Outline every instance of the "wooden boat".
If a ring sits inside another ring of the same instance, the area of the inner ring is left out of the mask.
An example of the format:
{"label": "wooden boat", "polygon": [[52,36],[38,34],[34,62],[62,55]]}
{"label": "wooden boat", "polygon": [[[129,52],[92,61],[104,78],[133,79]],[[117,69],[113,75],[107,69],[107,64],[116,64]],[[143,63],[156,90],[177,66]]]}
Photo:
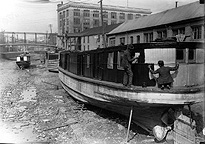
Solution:
{"label": "wooden boat", "polygon": [[24,53],[20,55],[16,58],[16,63],[20,69],[28,68],[30,65],[30,55],[28,53]]}
{"label": "wooden boat", "polygon": [[[129,117],[131,109],[132,111],[132,121],[146,130],[151,133],[154,127],[157,126],[165,127],[172,126],[174,122],[180,114],[184,106],[189,106],[203,101],[204,83],[204,70],[203,51],[202,43],[198,42],[155,42],[151,43],[147,43],[133,44],[134,48],[134,53],[139,53],[140,55],[138,63],[134,64],[132,68],[134,74],[133,79],[133,89],[127,88],[122,85],[123,74],[123,70],[120,62],[122,51],[126,49],[126,46],[119,46],[82,52],[74,51],[63,51],[60,53],[59,66],[59,77],[63,87],[71,96],[80,101],[122,114]],[[158,68],[156,64],[159,59],[165,60],[165,65],[174,66],[176,61],[180,61],[180,67],[178,71],[173,74],[174,80],[173,87],[169,90],[162,90],[157,88],[155,79],[151,79],[148,67],[149,64],[154,69]],[[189,56],[184,56],[188,53],[189,51]]]}

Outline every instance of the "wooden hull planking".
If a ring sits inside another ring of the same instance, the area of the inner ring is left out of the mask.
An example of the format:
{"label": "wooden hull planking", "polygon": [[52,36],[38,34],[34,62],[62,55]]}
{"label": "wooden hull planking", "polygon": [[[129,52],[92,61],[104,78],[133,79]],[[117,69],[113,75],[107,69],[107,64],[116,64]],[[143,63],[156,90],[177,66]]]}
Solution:
{"label": "wooden hull planking", "polygon": [[133,116],[132,121],[147,131],[151,132],[153,127],[157,125],[161,125],[162,123],[161,118],[164,112],[171,108],[175,109],[179,109],[183,108],[183,106],[187,104],[200,102],[203,98],[203,93],[193,93],[189,94],[181,93],[170,93],[166,92],[161,93],[153,91],[154,92],[146,91],[146,90],[138,92],[137,90],[133,91],[128,89],[112,87],[108,85],[104,85],[102,84],[89,81],[83,78],[81,79],[77,76],[60,68],[59,69],[59,77],[61,81],[62,86],[71,96],[80,101],[115,112],[123,115],[128,117],[130,113],[131,107],[133,107]]}

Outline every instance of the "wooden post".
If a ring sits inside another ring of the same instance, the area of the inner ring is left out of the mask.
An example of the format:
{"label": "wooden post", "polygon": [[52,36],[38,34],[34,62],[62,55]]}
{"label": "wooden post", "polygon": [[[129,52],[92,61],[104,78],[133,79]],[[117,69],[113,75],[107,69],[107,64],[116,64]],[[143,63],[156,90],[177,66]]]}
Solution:
{"label": "wooden post", "polygon": [[102,32],[103,46],[103,48],[106,48],[107,47],[105,39],[104,25],[103,18],[103,13],[102,0],[98,1],[100,2],[100,7],[101,13],[100,11],[101,15],[101,20]]}
{"label": "wooden post", "polygon": [[127,133],[126,140],[127,143],[128,141],[129,133],[131,122],[133,110],[133,106],[132,106],[130,111],[130,115],[129,120]]}

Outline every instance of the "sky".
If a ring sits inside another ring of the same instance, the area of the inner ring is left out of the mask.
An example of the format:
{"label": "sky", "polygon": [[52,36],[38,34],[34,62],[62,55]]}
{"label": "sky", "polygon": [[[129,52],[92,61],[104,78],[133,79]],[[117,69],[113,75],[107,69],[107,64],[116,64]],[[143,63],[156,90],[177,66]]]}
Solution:
{"label": "sky", "polygon": [[[41,0],[0,0],[0,31],[13,32],[41,32],[43,33],[50,32],[50,29],[52,29],[52,32],[57,32],[57,4],[58,4],[62,1],[65,3],[69,1],[69,0],[49,0],[52,2],[48,3],[42,3],[38,2]],[[103,0],[103,4],[105,5],[109,5],[131,7],[149,9],[153,12],[151,13],[156,13],[169,9],[174,8],[176,0]],[[193,2],[198,1],[196,0],[177,0],[178,2],[178,6],[184,5]],[[72,1],[80,2],[93,3],[98,4],[99,0],[74,0]],[[33,1],[38,1],[36,2]]]}

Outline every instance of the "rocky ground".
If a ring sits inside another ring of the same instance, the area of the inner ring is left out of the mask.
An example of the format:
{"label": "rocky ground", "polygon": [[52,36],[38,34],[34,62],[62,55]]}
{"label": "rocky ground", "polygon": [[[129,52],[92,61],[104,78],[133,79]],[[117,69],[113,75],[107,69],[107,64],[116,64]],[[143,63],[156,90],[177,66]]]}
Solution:
{"label": "rocky ground", "polygon": [[[65,144],[124,144],[126,141],[128,119],[114,113],[95,107],[83,104],[72,99],[62,88],[59,81],[57,73],[52,73],[48,72],[45,65],[40,63],[38,56],[32,58],[31,68],[24,70],[18,69],[14,61],[4,60],[0,59],[0,93],[1,91],[0,100],[0,143],[7,142],[7,143],[28,142],[38,143]],[[133,144],[154,144],[154,137],[149,135],[144,131],[132,123],[129,134],[128,143]],[[168,140],[162,143],[165,144],[170,143]],[[199,109],[203,110],[201,107]]]}

